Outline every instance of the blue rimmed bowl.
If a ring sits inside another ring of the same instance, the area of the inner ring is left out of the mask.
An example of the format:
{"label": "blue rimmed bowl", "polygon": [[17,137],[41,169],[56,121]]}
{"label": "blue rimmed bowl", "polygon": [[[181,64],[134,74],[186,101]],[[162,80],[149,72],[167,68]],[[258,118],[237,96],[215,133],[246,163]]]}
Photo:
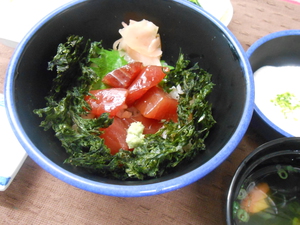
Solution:
{"label": "blue rimmed bowl", "polygon": [[[251,65],[254,74],[263,67],[268,66],[272,68],[271,70],[267,69],[267,73],[278,67],[278,68],[287,66],[296,67],[300,67],[300,30],[285,30],[272,33],[259,39],[248,49],[246,53]],[[290,91],[289,87],[282,89],[283,85],[294,85],[295,82],[299,83],[300,77],[294,80],[287,77],[288,70],[280,75],[281,79],[280,81],[275,81],[272,77],[279,77],[275,69],[272,75],[266,74],[271,79],[255,79],[255,100],[253,118],[251,123],[256,131],[257,131],[268,140],[270,140],[282,137],[291,137],[298,136],[296,131],[295,132],[287,126],[283,126],[284,121],[277,119],[276,115],[277,109],[274,110],[270,108],[270,111],[265,107],[270,104],[270,101],[275,99],[276,95],[273,96],[272,99],[266,99],[264,109],[262,109],[262,103],[257,104],[257,101],[265,97],[264,95],[269,95],[270,89],[273,93],[273,89],[277,89],[279,94],[283,94],[279,90],[286,90]],[[296,123],[286,121],[286,124],[290,123],[293,127]],[[266,86],[265,91],[260,88]],[[264,76],[265,74],[262,74],[258,76]],[[285,115],[281,115],[282,118]]]}
{"label": "blue rimmed bowl", "polygon": [[[87,191],[106,195],[128,197],[145,196],[159,194],[178,189],[192,183],[205,176],[220,165],[234,150],[243,137],[249,125],[252,116],[254,97],[253,77],[250,65],[245,53],[234,36],[223,24],[194,4],[184,0],[154,0],[150,1],[136,0],[78,0],[71,2],[52,12],[36,25],[19,44],[8,67],[5,85],[5,98],[10,122],[16,135],[30,157],[44,169],[56,177],[69,184]],[[97,41],[102,40],[104,48],[111,48],[113,42],[119,38],[118,30],[122,21],[128,22],[129,19],[137,20],[146,19],[158,24],[163,46],[163,58],[170,64],[174,64],[181,50],[190,60],[209,72],[213,75],[212,80],[215,84],[213,91],[209,98],[213,108],[214,117],[217,122],[206,140],[207,149],[197,156],[193,162],[186,166],[177,168],[174,172],[160,178],[142,181],[119,181],[103,178],[63,163],[67,156],[65,151],[51,132],[44,132],[39,125],[42,119],[33,114],[33,110],[45,106],[45,98],[51,86],[52,78],[46,69],[47,63],[55,53],[58,44],[65,41],[66,37],[71,34],[77,34]]]}

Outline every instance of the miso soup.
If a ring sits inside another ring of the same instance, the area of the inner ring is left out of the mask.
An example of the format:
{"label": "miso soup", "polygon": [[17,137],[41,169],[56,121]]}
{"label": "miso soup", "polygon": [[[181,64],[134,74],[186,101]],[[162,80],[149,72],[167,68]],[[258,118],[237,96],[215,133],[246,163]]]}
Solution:
{"label": "miso soup", "polygon": [[282,165],[278,164],[278,165],[267,166],[256,171],[246,178],[242,185],[233,205],[234,220],[236,225],[240,225],[244,224],[251,225],[300,225],[300,168],[288,165]]}

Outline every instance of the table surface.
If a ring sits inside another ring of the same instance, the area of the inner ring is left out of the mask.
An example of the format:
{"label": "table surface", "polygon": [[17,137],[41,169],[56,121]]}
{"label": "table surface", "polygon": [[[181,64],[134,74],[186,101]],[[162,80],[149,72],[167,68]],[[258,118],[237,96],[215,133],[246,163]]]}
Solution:
{"label": "table surface", "polygon": [[[124,198],[99,195],[81,190],[65,183],[52,176],[41,168],[32,160],[28,157],[14,180],[6,191],[0,193],[0,224],[94,224],[109,225],[120,224],[124,225],[141,224],[165,224],[180,225],[184,224],[219,225],[226,224],[225,214],[226,196],[233,175],[238,166],[245,157],[257,147],[266,141],[255,132],[250,126],[242,140],[233,153],[217,168],[205,177],[190,185],[178,190],[160,195],[136,198]],[[234,15],[232,21],[228,27],[238,40],[245,50],[261,37],[273,32],[290,29],[300,29],[300,5],[291,2],[278,0],[231,0],[234,8]],[[13,53],[13,49],[0,44],[0,92],[3,92],[3,85],[7,66]]]}

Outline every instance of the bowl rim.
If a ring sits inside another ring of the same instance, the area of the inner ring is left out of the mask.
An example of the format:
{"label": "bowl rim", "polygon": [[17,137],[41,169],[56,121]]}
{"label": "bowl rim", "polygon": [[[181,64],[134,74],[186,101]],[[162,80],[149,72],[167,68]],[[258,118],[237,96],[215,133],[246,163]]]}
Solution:
{"label": "bowl rim", "polygon": [[[284,154],[284,151],[287,151],[286,154],[291,154],[296,151],[300,154],[300,137],[282,137],[272,140],[271,140],[257,147],[256,149],[246,156],[238,166],[233,176],[231,181],[227,192],[226,207],[226,220],[228,225],[232,225],[232,216],[233,196],[235,192],[239,185],[238,184],[243,182],[238,178],[242,175],[241,173],[245,174],[252,170],[258,165],[252,165],[256,163],[252,162],[247,168],[246,167],[247,164],[251,159],[257,155],[261,154],[265,151],[269,150],[272,147],[280,145],[283,145],[283,147],[275,152],[271,152],[272,153],[267,154],[268,157],[259,159],[260,163],[265,161],[266,160],[275,156],[277,157],[276,152],[281,152],[279,153]],[[299,150],[295,147],[296,143],[298,145],[299,143]],[[290,145],[292,147],[286,147],[286,145]],[[244,172],[244,168],[246,168]]]}
{"label": "bowl rim", "polygon": [[[296,29],[289,29],[291,30],[286,30],[274,32],[262,37],[255,42],[250,46],[246,52],[246,54],[249,60],[256,50],[267,42],[277,38],[288,36],[293,36],[300,35],[300,30]],[[260,109],[254,101],[254,113],[255,113],[270,127],[274,130],[281,134],[282,136],[287,137],[294,137],[294,136],[278,126],[267,117]],[[254,70],[253,73],[255,72]]]}
{"label": "bowl rim", "polygon": [[90,180],[74,174],[58,166],[37,149],[28,137],[22,127],[15,108],[13,84],[14,86],[14,75],[16,72],[14,67],[18,62],[18,60],[27,44],[33,36],[36,31],[52,18],[61,12],[71,7],[80,3],[86,2],[89,0],[75,0],[66,4],[55,10],[35,25],[22,40],[17,47],[10,61],[6,74],[6,78],[4,90],[6,109],[9,116],[9,121],[15,134],[30,157],[42,168],[57,178],[71,185],[84,190],[99,194],[120,197],[140,197],[161,194],[182,188],[196,181],[205,176],[220,165],[233,151],[240,142],[249,126],[253,111],[254,97],[254,82],[251,67],[245,52],[239,42],[227,27],[208,13],[193,3],[185,0],[169,0],[185,6],[191,8],[213,22],[223,33],[230,42],[230,46],[241,56],[239,63],[244,71],[244,75],[246,90],[246,99],[240,124],[238,125],[231,138],[215,156],[199,167],[187,173],[175,178],[157,183],[136,185],[121,185],[102,183]]}

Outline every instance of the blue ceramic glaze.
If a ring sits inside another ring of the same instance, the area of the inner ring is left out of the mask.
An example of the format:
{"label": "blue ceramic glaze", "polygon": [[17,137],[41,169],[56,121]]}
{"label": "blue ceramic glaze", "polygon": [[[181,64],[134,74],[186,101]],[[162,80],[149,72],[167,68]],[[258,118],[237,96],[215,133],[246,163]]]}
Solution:
{"label": "blue ceramic glaze", "polygon": [[10,177],[0,177],[0,184],[1,186],[5,186],[9,183],[10,179]]}

